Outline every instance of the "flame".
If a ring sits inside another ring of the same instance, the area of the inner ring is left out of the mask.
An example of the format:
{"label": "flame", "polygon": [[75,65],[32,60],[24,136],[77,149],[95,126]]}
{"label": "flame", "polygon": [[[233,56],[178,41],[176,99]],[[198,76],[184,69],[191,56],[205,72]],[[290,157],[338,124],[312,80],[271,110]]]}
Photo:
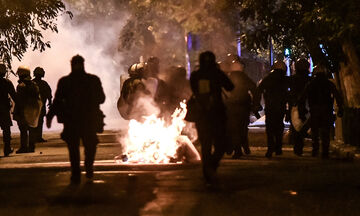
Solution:
{"label": "flame", "polygon": [[168,163],[177,157],[177,151],[181,144],[178,140],[184,127],[186,126],[184,119],[187,112],[185,101],[180,103],[180,107],[175,110],[171,117],[171,124],[167,125],[163,118],[158,118],[154,115],[144,117],[145,121],[143,122],[139,122],[135,120],[130,120],[128,133],[124,140],[123,157],[115,159],[119,163],[123,162],[136,163]]}

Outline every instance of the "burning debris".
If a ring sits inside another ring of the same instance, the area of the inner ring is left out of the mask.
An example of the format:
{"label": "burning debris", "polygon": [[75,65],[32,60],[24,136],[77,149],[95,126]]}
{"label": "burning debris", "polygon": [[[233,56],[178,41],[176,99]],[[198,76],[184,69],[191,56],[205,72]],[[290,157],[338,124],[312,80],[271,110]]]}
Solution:
{"label": "burning debris", "polygon": [[175,110],[171,117],[171,124],[166,124],[165,120],[152,115],[144,117],[144,122],[140,122],[136,120],[130,120],[128,134],[122,139],[123,147],[123,154],[115,158],[117,163],[153,163],[157,164],[162,163],[170,163],[193,162],[200,160],[200,155],[187,136],[181,135],[182,131],[186,124],[184,120],[187,111],[185,102],[181,102],[180,107]]}

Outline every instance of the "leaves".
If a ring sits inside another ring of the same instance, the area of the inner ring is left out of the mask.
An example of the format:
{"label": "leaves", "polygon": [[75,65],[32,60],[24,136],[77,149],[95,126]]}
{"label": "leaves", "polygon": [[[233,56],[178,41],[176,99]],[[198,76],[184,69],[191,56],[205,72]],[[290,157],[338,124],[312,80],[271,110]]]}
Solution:
{"label": "leaves", "polygon": [[[341,49],[342,42],[349,38],[358,38],[360,35],[360,16],[358,12],[360,8],[360,2],[351,0],[279,0],[275,1],[259,0],[242,0],[239,8],[243,33],[245,33],[244,40],[248,48],[255,50],[259,48],[266,49],[271,36],[274,40],[275,46],[279,48],[276,52],[280,53],[287,47],[292,46],[294,52],[293,59],[310,54],[317,63],[323,63],[333,70],[338,66],[339,62],[343,60]],[[327,49],[327,57],[323,52],[318,45],[323,44]],[[357,50],[359,50],[360,41],[353,40]]]}
{"label": "leaves", "polygon": [[28,48],[32,48],[34,50],[44,51],[46,48],[50,48],[50,42],[43,39],[42,30],[50,30],[54,32],[58,32],[56,21],[56,18],[63,12],[71,17],[72,17],[72,13],[70,11],[66,11],[65,4],[60,0],[2,0],[0,3],[0,57],[10,69],[11,67],[12,58],[14,57],[21,60]]}

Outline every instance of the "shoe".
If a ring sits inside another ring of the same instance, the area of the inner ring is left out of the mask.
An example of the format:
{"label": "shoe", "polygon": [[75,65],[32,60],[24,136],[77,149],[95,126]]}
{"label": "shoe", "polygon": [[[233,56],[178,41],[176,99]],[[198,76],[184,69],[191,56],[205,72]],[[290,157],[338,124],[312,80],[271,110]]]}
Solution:
{"label": "shoe", "polygon": [[282,155],[283,154],[282,150],[277,150],[275,153],[275,155]]}
{"label": "shoe", "polygon": [[234,151],[233,148],[227,148],[226,153],[228,155],[232,155],[233,151]]}
{"label": "shoe", "polygon": [[267,151],[265,155],[265,157],[270,158],[272,158],[272,152],[271,151]]}
{"label": "shoe", "polygon": [[245,148],[244,151],[244,152],[246,155],[250,155],[251,153],[250,149],[249,148]]}
{"label": "shoe", "polygon": [[12,148],[4,150],[4,156],[7,157],[12,153],[15,151],[13,150],[15,149]]}
{"label": "shoe", "polygon": [[28,153],[34,153],[35,152],[35,148],[29,148],[27,152]]}
{"label": "shoe", "polygon": [[88,179],[92,179],[93,177],[93,171],[88,171],[86,174],[86,178]]}
{"label": "shoe", "polygon": [[46,142],[48,141],[42,138],[40,138],[39,137],[38,142]]}
{"label": "shoe", "polygon": [[16,151],[16,154],[27,153],[28,153],[28,152],[27,148],[24,148],[22,147]]}

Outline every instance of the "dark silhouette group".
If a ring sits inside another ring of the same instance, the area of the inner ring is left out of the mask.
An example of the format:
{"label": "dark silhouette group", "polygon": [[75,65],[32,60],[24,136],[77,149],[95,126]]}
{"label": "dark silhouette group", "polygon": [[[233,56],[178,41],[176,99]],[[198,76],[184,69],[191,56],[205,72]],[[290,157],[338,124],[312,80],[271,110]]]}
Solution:
{"label": "dark silhouette group", "polygon": [[13,112],[13,119],[16,120],[20,131],[20,147],[16,152],[17,154],[24,153],[30,153],[35,151],[35,144],[38,142],[42,142],[47,141],[42,138],[42,130],[43,118],[46,112],[46,100],[51,101],[51,89],[46,81],[42,80],[39,78],[44,76],[45,72],[42,68],[37,67],[34,71],[35,80],[31,80],[31,73],[29,69],[25,67],[19,67],[17,70],[17,74],[19,78],[16,90],[10,80],[6,79],[5,75],[7,71],[5,64],[0,64],[1,83],[0,88],[1,101],[0,108],[0,124],[3,131],[4,152],[4,156],[8,156],[13,152],[13,148],[11,148],[11,135],[10,126],[12,126],[11,116],[11,112]]}
{"label": "dark silhouette group", "polygon": [[[248,131],[249,119],[251,110],[259,119],[258,112],[263,110],[261,102],[264,98],[264,105],[267,142],[268,147],[265,156],[270,158],[274,155],[283,155],[282,149],[284,129],[284,121],[290,121],[292,134],[290,140],[294,147],[294,153],[299,156],[303,155],[304,139],[307,131],[310,127],[313,144],[312,156],[316,157],[319,153],[319,137],[321,141],[321,156],[325,159],[329,157],[330,130],[334,122],[334,98],[339,108],[338,116],[342,115],[343,103],[340,95],[335,86],[328,78],[328,74],[325,68],[320,66],[315,68],[312,77],[309,76],[310,63],[305,59],[299,59],[295,64],[296,73],[290,77],[286,76],[287,66],[283,61],[277,61],[272,65],[270,73],[261,80],[257,86],[243,71],[245,65],[237,55],[228,55],[228,59],[218,65],[215,60],[215,55],[208,51],[201,54],[199,58],[200,68],[192,73],[190,78],[191,88],[193,93],[192,102],[195,98],[197,106],[191,105],[199,116],[194,119],[200,140],[204,176],[206,181],[211,184],[216,183],[216,171],[220,160],[226,152],[233,155],[233,160],[241,157],[243,153],[247,154],[251,153],[248,142]],[[296,111],[297,116],[292,113]]]}
{"label": "dark silhouette group", "polygon": [[[79,146],[81,140],[85,148],[85,166],[87,179],[92,180],[93,176],[93,165],[98,141],[97,134],[103,132],[104,126],[104,115],[100,109],[100,104],[104,103],[105,97],[100,79],[97,76],[86,73],[84,67],[84,58],[76,54],[71,60],[71,73],[59,80],[53,103],[52,100],[51,88],[46,81],[42,79],[45,74],[45,70],[40,67],[35,68],[33,74],[35,78],[32,81],[29,68],[23,67],[18,67],[17,74],[19,79],[16,91],[11,81],[5,78],[7,70],[5,64],[0,64],[0,126],[3,131],[4,155],[8,156],[14,151],[11,147],[11,135],[10,126],[12,125],[11,114],[13,109],[13,117],[17,122],[20,132],[20,148],[15,152],[18,154],[35,152],[36,142],[47,142],[42,136],[44,117],[47,118],[46,124],[50,128],[53,117],[56,116],[59,123],[63,123],[64,127],[61,138],[67,143],[71,162],[71,183],[75,184],[79,184],[81,180],[80,157]],[[50,111],[46,112],[47,104]]]}
{"label": "dark silhouette group", "polygon": [[[258,112],[263,110],[262,101],[264,106],[267,141],[266,157],[270,158],[274,155],[281,155],[284,130],[284,119],[291,122],[290,130],[291,134],[290,141],[294,146],[294,154],[301,156],[303,152],[305,132],[310,127],[313,144],[312,157],[320,154],[320,139],[322,144],[321,155],[324,159],[329,157],[330,132],[334,121],[334,98],[339,108],[338,115],[341,116],[343,103],[340,95],[335,86],[328,78],[328,73],[322,65],[315,68],[311,78],[309,74],[309,62],[305,59],[298,60],[295,64],[295,74],[290,77],[286,76],[287,65],[279,60],[272,65],[270,73],[256,85],[244,71],[246,65],[238,55],[230,55],[219,65],[213,52],[207,51],[199,55],[199,67],[191,73],[190,82],[186,78],[186,70],[181,67],[170,67],[167,82],[159,78],[159,59],[151,56],[147,61],[131,65],[128,71],[129,77],[122,85],[120,98],[116,104],[123,119],[134,119],[141,121],[146,112],[139,98],[152,98],[159,111],[158,116],[168,120],[181,100],[192,97],[188,104],[188,115],[185,119],[195,122],[201,149],[203,175],[207,183],[217,183],[216,172],[224,153],[231,154],[233,159],[238,159],[244,154],[251,154],[248,138],[248,127],[251,112],[260,119]],[[31,80],[30,71],[27,67],[18,67],[17,74],[19,79],[16,91],[11,81],[5,78],[6,68],[4,64],[0,64],[0,125],[3,132],[4,155],[8,156],[14,151],[11,147],[11,113],[14,103],[13,116],[19,126],[20,134],[20,147],[15,153],[35,152],[35,143],[47,141],[42,138],[43,119],[46,115],[46,125],[50,128],[54,115],[64,126],[61,138],[67,143],[71,162],[71,182],[78,185],[81,180],[80,155],[79,148],[81,140],[85,148],[85,164],[86,176],[90,181],[93,177],[93,167],[98,141],[97,134],[104,130],[104,116],[99,105],[105,102],[105,96],[100,79],[96,76],[85,72],[84,57],[77,55],[71,59],[71,73],[59,80],[53,102],[50,86],[42,79],[45,74],[44,68],[38,67],[33,72],[35,78]],[[45,112],[48,105],[49,111]]]}

